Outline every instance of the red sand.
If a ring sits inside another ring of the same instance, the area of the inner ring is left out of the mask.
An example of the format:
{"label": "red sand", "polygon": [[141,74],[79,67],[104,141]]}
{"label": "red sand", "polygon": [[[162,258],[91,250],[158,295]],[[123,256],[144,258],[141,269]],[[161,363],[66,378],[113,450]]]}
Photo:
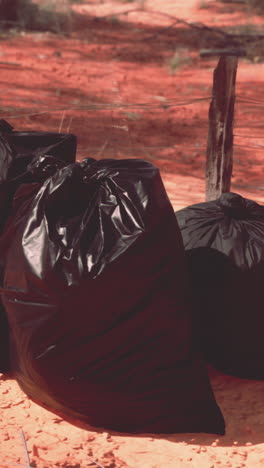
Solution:
{"label": "red sand", "polygon": [[[76,133],[79,141],[78,159],[88,156],[103,157],[139,157],[152,161],[159,166],[171,201],[175,209],[204,200],[204,171],[208,116],[213,71],[217,59],[200,59],[198,42],[193,29],[180,27],[157,34],[173,21],[165,17],[144,13],[135,13],[104,23],[92,20],[94,15],[100,16],[134,8],[141,2],[101,1],[92,0],[74,6],[75,11],[82,15],[76,20],[70,37],[64,37],[49,33],[30,33],[1,37],[0,62],[2,118],[6,118],[16,129],[49,130]],[[199,468],[264,468],[264,383],[230,378],[210,369],[211,381],[227,422],[227,434],[223,437],[201,434],[184,434],[165,437],[133,436],[99,433],[89,428],[84,429],[68,423],[31,402],[21,391],[13,380],[0,379],[0,467],[12,467],[12,463],[27,464],[21,437],[21,429],[25,435],[32,466],[39,468],[59,467],[80,468],[95,466],[93,459],[106,468]],[[240,60],[238,73],[234,159],[232,190],[263,204],[264,197],[262,154],[264,145],[263,134],[263,78],[264,64]],[[261,25],[260,17],[250,16],[243,6],[235,11],[230,5],[207,1],[207,8],[199,8],[196,0],[150,0],[145,2],[146,8],[219,27],[252,23]],[[197,98],[208,98],[203,101],[189,102]],[[174,63],[181,64],[172,73]]]}

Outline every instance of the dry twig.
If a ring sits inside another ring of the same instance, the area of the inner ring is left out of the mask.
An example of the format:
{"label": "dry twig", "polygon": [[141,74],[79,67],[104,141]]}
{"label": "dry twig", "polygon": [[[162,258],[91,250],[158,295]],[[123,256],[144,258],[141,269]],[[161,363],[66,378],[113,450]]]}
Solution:
{"label": "dry twig", "polygon": [[27,464],[26,467],[29,468],[34,468],[32,467],[31,467],[29,455],[28,451],[27,446],[25,435],[23,430],[21,428],[21,436],[24,448],[26,459]]}

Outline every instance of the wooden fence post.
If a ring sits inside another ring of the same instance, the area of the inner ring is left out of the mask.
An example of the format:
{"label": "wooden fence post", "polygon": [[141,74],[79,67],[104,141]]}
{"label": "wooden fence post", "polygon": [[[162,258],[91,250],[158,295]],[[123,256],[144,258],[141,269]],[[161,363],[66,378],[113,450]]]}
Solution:
{"label": "wooden fence post", "polygon": [[235,97],[235,88],[238,60],[238,56],[221,56],[214,72],[213,85],[213,97],[210,105],[209,114],[209,126],[207,148],[206,175],[206,201],[217,199],[222,193],[230,191],[233,162],[233,125]]}

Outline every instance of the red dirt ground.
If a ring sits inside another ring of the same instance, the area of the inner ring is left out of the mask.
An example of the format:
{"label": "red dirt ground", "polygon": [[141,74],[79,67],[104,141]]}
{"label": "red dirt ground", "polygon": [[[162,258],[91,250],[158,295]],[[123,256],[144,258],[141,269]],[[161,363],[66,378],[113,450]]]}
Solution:
{"label": "red dirt ground", "polygon": [[[79,138],[78,159],[89,156],[100,158],[138,157],[152,161],[159,167],[171,201],[175,209],[204,200],[204,172],[208,117],[213,71],[217,59],[199,59],[199,50],[210,45],[200,32],[180,24],[168,29],[173,18],[146,12],[137,12],[124,16],[115,16],[115,12],[135,9],[140,2],[92,0],[73,5],[75,13],[70,34],[64,36],[51,33],[1,33],[0,61],[1,118],[6,118],[16,129],[49,130],[75,133]],[[156,437],[98,433],[90,428],[82,429],[37,406],[27,398],[12,379],[0,377],[0,467],[10,467],[18,464],[26,466],[26,455],[20,434],[23,429],[32,466],[39,468],[63,467],[68,468],[84,468],[98,464],[106,468],[217,468],[264,468],[264,382],[242,380],[228,377],[210,368],[211,382],[227,423],[227,434],[223,437],[201,434],[186,434]],[[264,204],[263,135],[264,84],[263,79],[264,63],[253,63],[241,58],[238,71],[233,180],[231,190]],[[264,22],[242,6],[235,11],[230,5],[211,1],[198,2],[194,0],[154,0],[144,2],[146,10],[152,10],[217,27],[249,30],[248,24],[261,28]],[[93,18],[110,14],[106,21]]]}

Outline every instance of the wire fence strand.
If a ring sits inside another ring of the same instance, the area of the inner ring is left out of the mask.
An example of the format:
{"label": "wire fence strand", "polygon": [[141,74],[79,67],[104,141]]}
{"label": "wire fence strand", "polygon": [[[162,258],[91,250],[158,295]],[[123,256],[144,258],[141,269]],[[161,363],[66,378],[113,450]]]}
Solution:
{"label": "wire fence strand", "polygon": [[[60,112],[83,110],[100,111],[129,109],[132,110],[147,110],[160,109],[165,110],[172,107],[182,107],[209,101],[212,100],[212,95],[208,96],[203,96],[191,99],[181,100],[168,100],[165,98],[158,102],[127,103],[107,102],[89,102],[85,104],[79,104],[68,106],[49,106],[46,110],[43,105],[42,110],[32,108],[31,110],[26,110],[26,108],[21,108],[21,112],[17,114],[9,114],[3,105],[2,108],[3,112],[1,117],[5,118],[11,118],[32,117],[44,114],[48,114]],[[256,107],[264,107],[264,100],[260,100],[244,97],[240,95],[236,95],[236,103],[252,104]]]}
{"label": "wire fence strand", "polygon": [[[13,119],[30,118],[45,115],[50,115],[56,113],[62,113],[59,125],[59,130],[62,131],[62,124],[65,118],[66,112],[76,112],[89,111],[93,112],[102,111],[133,111],[144,112],[162,111],[166,112],[170,108],[179,108],[192,105],[209,102],[213,96],[202,96],[191,99],[173,100],[167,100],[164,96],[160,102],[119,103],[113,102],[90,102],[82,104],[78,104],[73,106],[50,106],[47,108],[42,107],[41,110],[21,108],[18,113],[7,112],[3,107],[2,119]],[[184,144],[176,145],[165,146],[144,146],[144,149],[148,151],[160,150],[172,148],[183,148],[187,150],[206,150],[205,146],[197,145],[188,145]],[[252,106],[257,108],[264,107],[264,100],[246,97],[240,94],[236,94],[236,102]],[[253,140],[264,139],[264,135],[251,135],[239,133],[233,133],[236,140],[241,138]],[[264,145],[256,143],[253,145],[241,144],[236,141],[233,146],[246,149],[263,150]],[[79,148],[77,152],[83,152],[87,151],[98,150],[97,146],[91,147]],[[256,121],[256,126],[250,122],[250,128],[260,128],[264,122]],[[69,132],[73,118],[71,115],[67,130]],[[208,128],[208,122],[206,122],[203,128]],[[117,127],[113,125],[113,128],[121,129],[120,125]],[[242,128],[239,124],[234,128]],[[198,124],[196,128],[202,128]],[[244,126],[248,128],[249,124]],[[133,120],[133,116],[130,118]],[[123,130],[127,130],[127,127]]]}

